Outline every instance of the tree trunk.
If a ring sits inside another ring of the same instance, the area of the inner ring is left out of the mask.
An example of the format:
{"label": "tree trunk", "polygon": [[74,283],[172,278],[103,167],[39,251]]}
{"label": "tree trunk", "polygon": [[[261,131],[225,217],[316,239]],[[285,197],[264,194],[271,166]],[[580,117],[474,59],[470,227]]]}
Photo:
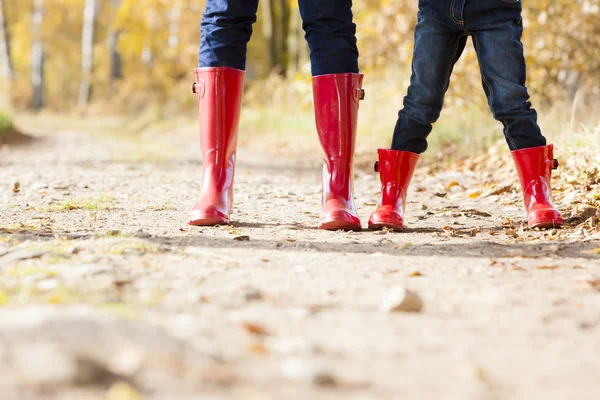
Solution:
{"label": "tree trunk", "polygon": [[42,24],[44,16],[44,7],[43,0],[33,0],[32,28],[31,69],[31,83],[33,91],[32,97],[30,103],[30,107],[36,111],[44,107],[44,54],[42,38]]}
{"label": "tree trunk", "polygon": [[277,55],[276,54],[276,47],[274,39],[274,21],[273,0],[262,0],[260,4],[262,12],[262,25],[263,37],[267,46],[267,64],[269,72],[275,67]]}
{"label": "tree trunk", "polygon": [[[120,53],[118,51],[118,44],[121,31],[116,30],[113,26],[108,34],[108,45],[110,65],[110,71],[109,82],[112,83],[116,80],[123,78],[122,67],[122,61]],[[112,0],[115,14],[120,4],[121,0]]]}
{"label": "tree trunk", "polygon": [[93,67],[93,52],[94,42],[95,24],[97,12],[98,0],[86,0],[85,2],[83,27],[82,36],[82,55],[81,76],[79,96],[78,106],[82,109],[86,108],[89,102],[91,89],[91,82]]}
{"label": "tree trunk", "polygon": [[12,70],[12,65],[10,53],[10,38],[8,32],[7,26],[7,22],[4,10],[4,0],[0,0],[0,65],[1,73],[7,84],[12,78],[13,73]]}
{"label": "tree trunk", "polygon": [[169,49],[174,50],[178,49],[179,43],[179,33],[181,24],[182,0],[175,0],[172,8],[170,12],[169,33],[168,45]]}
{"label": "tree trunk", "polygon": [[287,40],[290,28],[290,16],[291,12],[289,4],[287,0],[264,0],[261,2],[263,23],[263,35],[268,47],[268,63],[269,71],[278,71],[276,72],[285,76],[288,65],[288,45]]}
{"label": "tree trunk", "polygon": [[278,73],[283,76],[285,76],[289,65],[289,55],[287,39],[290,31],[290,17],[291,13],[289,1],[287,0],[278,0],[277,3],[276,17],[277,25],[276,23],[275,43],[277,50],[277,61]]}
{"label": "tree trunk", "polygon": [[288,44],[288,59],[287,76],[291,78],[301,71],[302,66],[308,62],[309,56],[308,46],[304,38],[304,31],[302,27],[302,22],[298,7],[294,7],[291,11],[289,21]]}

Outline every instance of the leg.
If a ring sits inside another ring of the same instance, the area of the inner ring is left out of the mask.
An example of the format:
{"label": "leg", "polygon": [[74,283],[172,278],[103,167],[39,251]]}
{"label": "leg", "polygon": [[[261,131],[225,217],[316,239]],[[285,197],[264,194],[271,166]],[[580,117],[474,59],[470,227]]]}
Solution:
{"label": "leg", "polygon": [[510,149],[515,150],[546,145],[546,139],[542,135],[537,122],[537,113],[531,106],[527,89],[525,85],[526,79],[526,67],[521,40],[522,26],[520,19],[514,18],[506,18],[496,23],[489,24],[493,28],[480,30],[473,33],[473,39],[481,70],[483,86],[491,109],[495,118],[503,123],[505,137]]}
{"label": "leg", "polygon": [[228,224],[233,205],[233,188],[238,127],[244,81],[244,73],[246,58],[246,46],[252,32],[252,23],[256,20],[257,0],[208,0],[201,26],[202,33],[199,60],[199,67],[195,71],[195,83],[193,88],[198,98],[200,127],[200,140],[204,170],[202,187],[199,199],[190,213],[188,221],[189,225],[221,225]]}
{"label": "leg", "polygon": [[404,99],[404,108],[400,111],[394,132],[392,144],[392,149],[420,154],[427,149],[427,136],[431,133],[432,125],[439,117],[443,104],[445,94],[449,86],[450,77],[455,63],[460,57],[466,44],[467,34],[460,30],[446,25],[440,21],[432,7],[420,10],[416,28],[411,81],[407,95]]}
{"label": "leg", "polygon": [[320,141],[324,150],[323,183],[323,205],[318,228],[330,230],[360,230],[361,226],[354,203],[353,188],[353,163],[359,102],[362,97],[362,84],[363,76],[358,74],[358,52],[356,47],[355,26],[352,21],[351,0],[299,0],[300,9],[303,20],[303,26],[311,51],[311,62],[313,77],[313,89],[316,126]]}
{"label": "leg", "polygon": [[305,36],[310,48],[311,67],[313,76],[342,73],[358,73],[358,52],[356,44],[356,26],[353,22],[352,5],[352,0],[299,0],[300,13],[303,20],[303,28],[305,32]]}
{"label": "leg", "polygon": [[522,186],[528,224],[532,228],[558,227],[563,224],[562,217],[551,201],[551,172],[557,165],[553,157],[553,145],[548,145],[537,124],[537,115],[528,101],[529,97],[525,84],[526,77],[523,50],[520,40],[522,31],[520,16],[520,8],[515,8],[512,18],[507,18],[498,12],[499,19],[473,34],[476,51],[478,55],[485,90],[494,116],[503,123],[505,136],[512,153]]}
{"label": "leg", "polygon": [[252,25],[256,20],[256,16],[258,5],[258,0],[207,0],[206,9],[201,22],[201,42],[198,63],[199,67],[228,67],[240,70],[245,70],[247,44],[252,34]]}

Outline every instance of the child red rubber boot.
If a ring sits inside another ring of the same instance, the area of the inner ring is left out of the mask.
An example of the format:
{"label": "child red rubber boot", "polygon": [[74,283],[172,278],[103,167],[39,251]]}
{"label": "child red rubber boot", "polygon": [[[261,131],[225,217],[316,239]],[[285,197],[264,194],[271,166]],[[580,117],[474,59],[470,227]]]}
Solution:
{"label": "child red rubber boot", "polygon": [[202,226],[227,225],[230,221],[229,216],[233,207],[233,189],[238,129],[244,82],[244,71],[226,67],[195,68],[195,82],[193,86],[193,92],[198,96],[200,129],[200,142],[203,160],[203,166],[204,172],[201,193],[198,201],[190,212],[188,221],[189,225]]}
{"label": "child red rubber boot", "polygon": [[385,228],[391,229],[395,231],[402,231],[404,227],[404,215],[407,191],[420,155],[411,152],[383,149],[378,149],[379,160],[375,165],[375,169],[380,175],[381,187],[382,185],[380,202],[375,212],[370,216],[369,223],[369,229],[378,230]]}
{"label": "child red rubber boot", "polygon": [[530,228],[548,228],[559,227],[563,225],[563,220],[559,212],[553,204],[551,196],[551,176],[552,170],[558,168],[558,161],[553,158],[553,145],[547,145],[545,146],[535,147],[512,151],[512,155],[516,165],[522,187],[525,207],[527,211],[527,220]]}

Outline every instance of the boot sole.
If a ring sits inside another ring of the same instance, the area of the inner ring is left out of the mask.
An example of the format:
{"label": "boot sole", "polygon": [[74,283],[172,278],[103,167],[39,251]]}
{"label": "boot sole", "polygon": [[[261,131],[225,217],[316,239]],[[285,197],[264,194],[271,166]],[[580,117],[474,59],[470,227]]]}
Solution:
{"label": "boot sole", "polygon": [[380,223],[377,223],[373,224],[369,224],[369,230],[383,230],[384,228],[394,230],[392,231],[399,232],[403,232],[404,228],[403,226],[399,226],[391,224]]}
{"label": "boot sole", "polygon": [[319,229],[323,230],[338,231],[336,230],[351,231],[361,231],[362,229],[361,225],[357,225],[343,221],[331,221],[329,222],[322,223],[319,225]]}
{"label": "boot sole", "polygon": [[541,221],[539,222],[535,222],[528,225],[532,229],[537,229],[535,228],[542,229],[550,229],[559,228],[563,226],[563,221],[549,221],[551,222],[545,221]]}

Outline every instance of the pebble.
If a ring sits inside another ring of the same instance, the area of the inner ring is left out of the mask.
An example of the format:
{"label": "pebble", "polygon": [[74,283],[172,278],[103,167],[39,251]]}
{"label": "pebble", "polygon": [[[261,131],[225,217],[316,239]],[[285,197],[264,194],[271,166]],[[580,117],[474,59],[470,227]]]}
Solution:
{"label": "pebble", "polygon": [[420,296],[416,293],[403,287],[398,286],[391,289],[387,294],[380,307],[381,311],[386,313],[395,312],[420,312],[423,307],[423,302]]}
{"label": "pebble", "polygon": [[291,380],[300,383],[312,384],[318,386],[333,386],[337,384],[337,381],[333,374],[326,370],[322,363],[313,359],[289,358],[283,362],[282,367],[283,376]]}

